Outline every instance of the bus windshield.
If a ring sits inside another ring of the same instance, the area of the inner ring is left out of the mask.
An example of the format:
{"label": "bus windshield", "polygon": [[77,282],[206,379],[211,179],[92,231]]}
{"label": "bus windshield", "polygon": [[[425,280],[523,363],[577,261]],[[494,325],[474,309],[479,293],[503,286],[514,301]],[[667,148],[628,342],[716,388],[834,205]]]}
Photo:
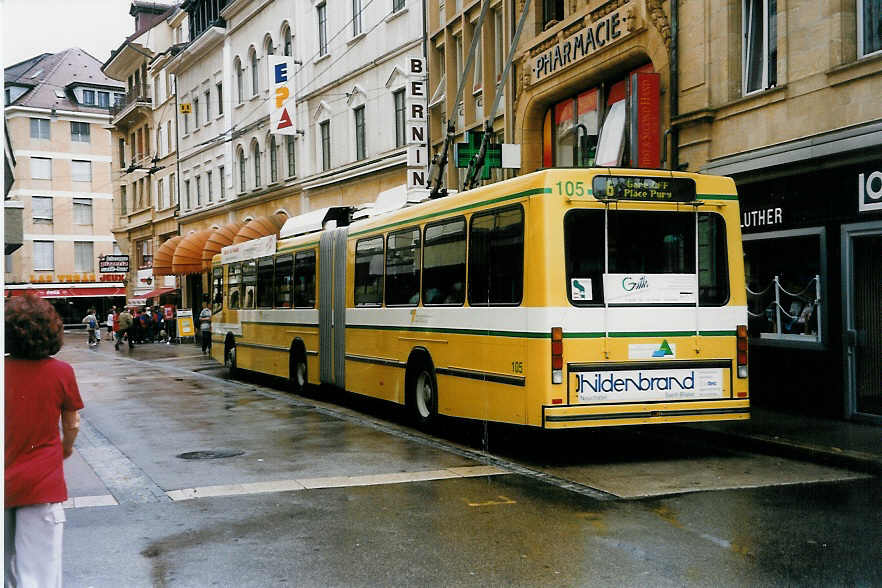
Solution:
{"label": "bus windshield", "polygon": [[[571,210],[564,218],[566,259],[567,292],[573,305],[603,305],[603,275],[606,262],[604,244],[606,238],[608,245],[608,274],[695,274],[695,237],[696,221],[694,212],[619,210],[611,209],[606,216],[603,210]],[[725,225],[722,216],[708,213],[698,213],[699,301],[702,305],[722,305],[728,300],[728,283],[725,238]],[[573,278],[586,285],[590,279],[591,292],[580,299],[573,301],[571,285]],[[608,223],[606,236],[604,225]]]}

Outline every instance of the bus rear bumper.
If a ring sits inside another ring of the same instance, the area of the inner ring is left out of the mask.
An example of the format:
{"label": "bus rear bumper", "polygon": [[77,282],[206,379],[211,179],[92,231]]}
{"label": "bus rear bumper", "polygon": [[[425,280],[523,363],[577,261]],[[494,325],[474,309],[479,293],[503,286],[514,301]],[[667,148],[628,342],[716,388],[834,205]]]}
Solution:
{"label": "bus rear bumper", "polygon": [[750,418],[749,399],[704,401],[674,402],[651,404],[624,404],[612,405],[606,404],[555,406],[543,406],[543,428],[555,429],[653,424],[737,420],[745,420]]}

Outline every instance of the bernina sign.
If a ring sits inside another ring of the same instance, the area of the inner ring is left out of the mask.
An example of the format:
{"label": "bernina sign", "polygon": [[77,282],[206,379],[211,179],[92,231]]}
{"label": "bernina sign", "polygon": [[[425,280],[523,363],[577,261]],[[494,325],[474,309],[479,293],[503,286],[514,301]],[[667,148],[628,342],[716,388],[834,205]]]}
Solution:
{"label": "bernina sign", "polygon": [[537,82],[568,67],[606,47],[627,37],[635,29],[628,21],[633,12],[632,3],[628,3],[585,27],[576,33],[538,55],[534,59],[532,68],[534,81]]}

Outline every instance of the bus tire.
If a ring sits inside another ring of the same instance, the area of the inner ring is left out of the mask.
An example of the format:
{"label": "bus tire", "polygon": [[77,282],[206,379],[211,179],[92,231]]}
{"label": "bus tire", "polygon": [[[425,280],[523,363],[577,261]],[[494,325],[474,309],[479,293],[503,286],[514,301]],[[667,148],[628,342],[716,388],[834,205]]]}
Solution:
{"label": "bus tire", "polygon": [[289,378],[291,391],[296,394],[303,394],[308,384],[308,374],[306,357],[301,345],[295,344],[290,351],[289,370]]}
{"label": "bus tire", "polygon": [[225,343],[224,359],[224,363],[228,370],[229,377],[236,377],[237,373],[236,345],[232,338],[228,337]]}
{"label": "bus tire", "polygon": [[431,430],[437,420],[438,392],[436,376],[430,360],[426,358],[415,358],[416,360],[410,373],[407,400],[407,404],[416,425],[423,430]]}

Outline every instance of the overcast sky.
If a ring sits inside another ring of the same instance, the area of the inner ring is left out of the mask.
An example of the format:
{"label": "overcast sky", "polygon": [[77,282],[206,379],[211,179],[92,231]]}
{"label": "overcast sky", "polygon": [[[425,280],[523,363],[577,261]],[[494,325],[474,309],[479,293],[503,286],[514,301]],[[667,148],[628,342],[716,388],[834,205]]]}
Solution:
{"label": "overcast sky", "polygon": [[111,50],[119,46],[125,37],[134,32],[134,20],[128,13],[132,0],[0,0],[0,18],[2,22],[3,52],[2,58],[4,67],[14,64],[44,52],[54,53],[72,47],[79,47],[103,62],[109,58]]}

